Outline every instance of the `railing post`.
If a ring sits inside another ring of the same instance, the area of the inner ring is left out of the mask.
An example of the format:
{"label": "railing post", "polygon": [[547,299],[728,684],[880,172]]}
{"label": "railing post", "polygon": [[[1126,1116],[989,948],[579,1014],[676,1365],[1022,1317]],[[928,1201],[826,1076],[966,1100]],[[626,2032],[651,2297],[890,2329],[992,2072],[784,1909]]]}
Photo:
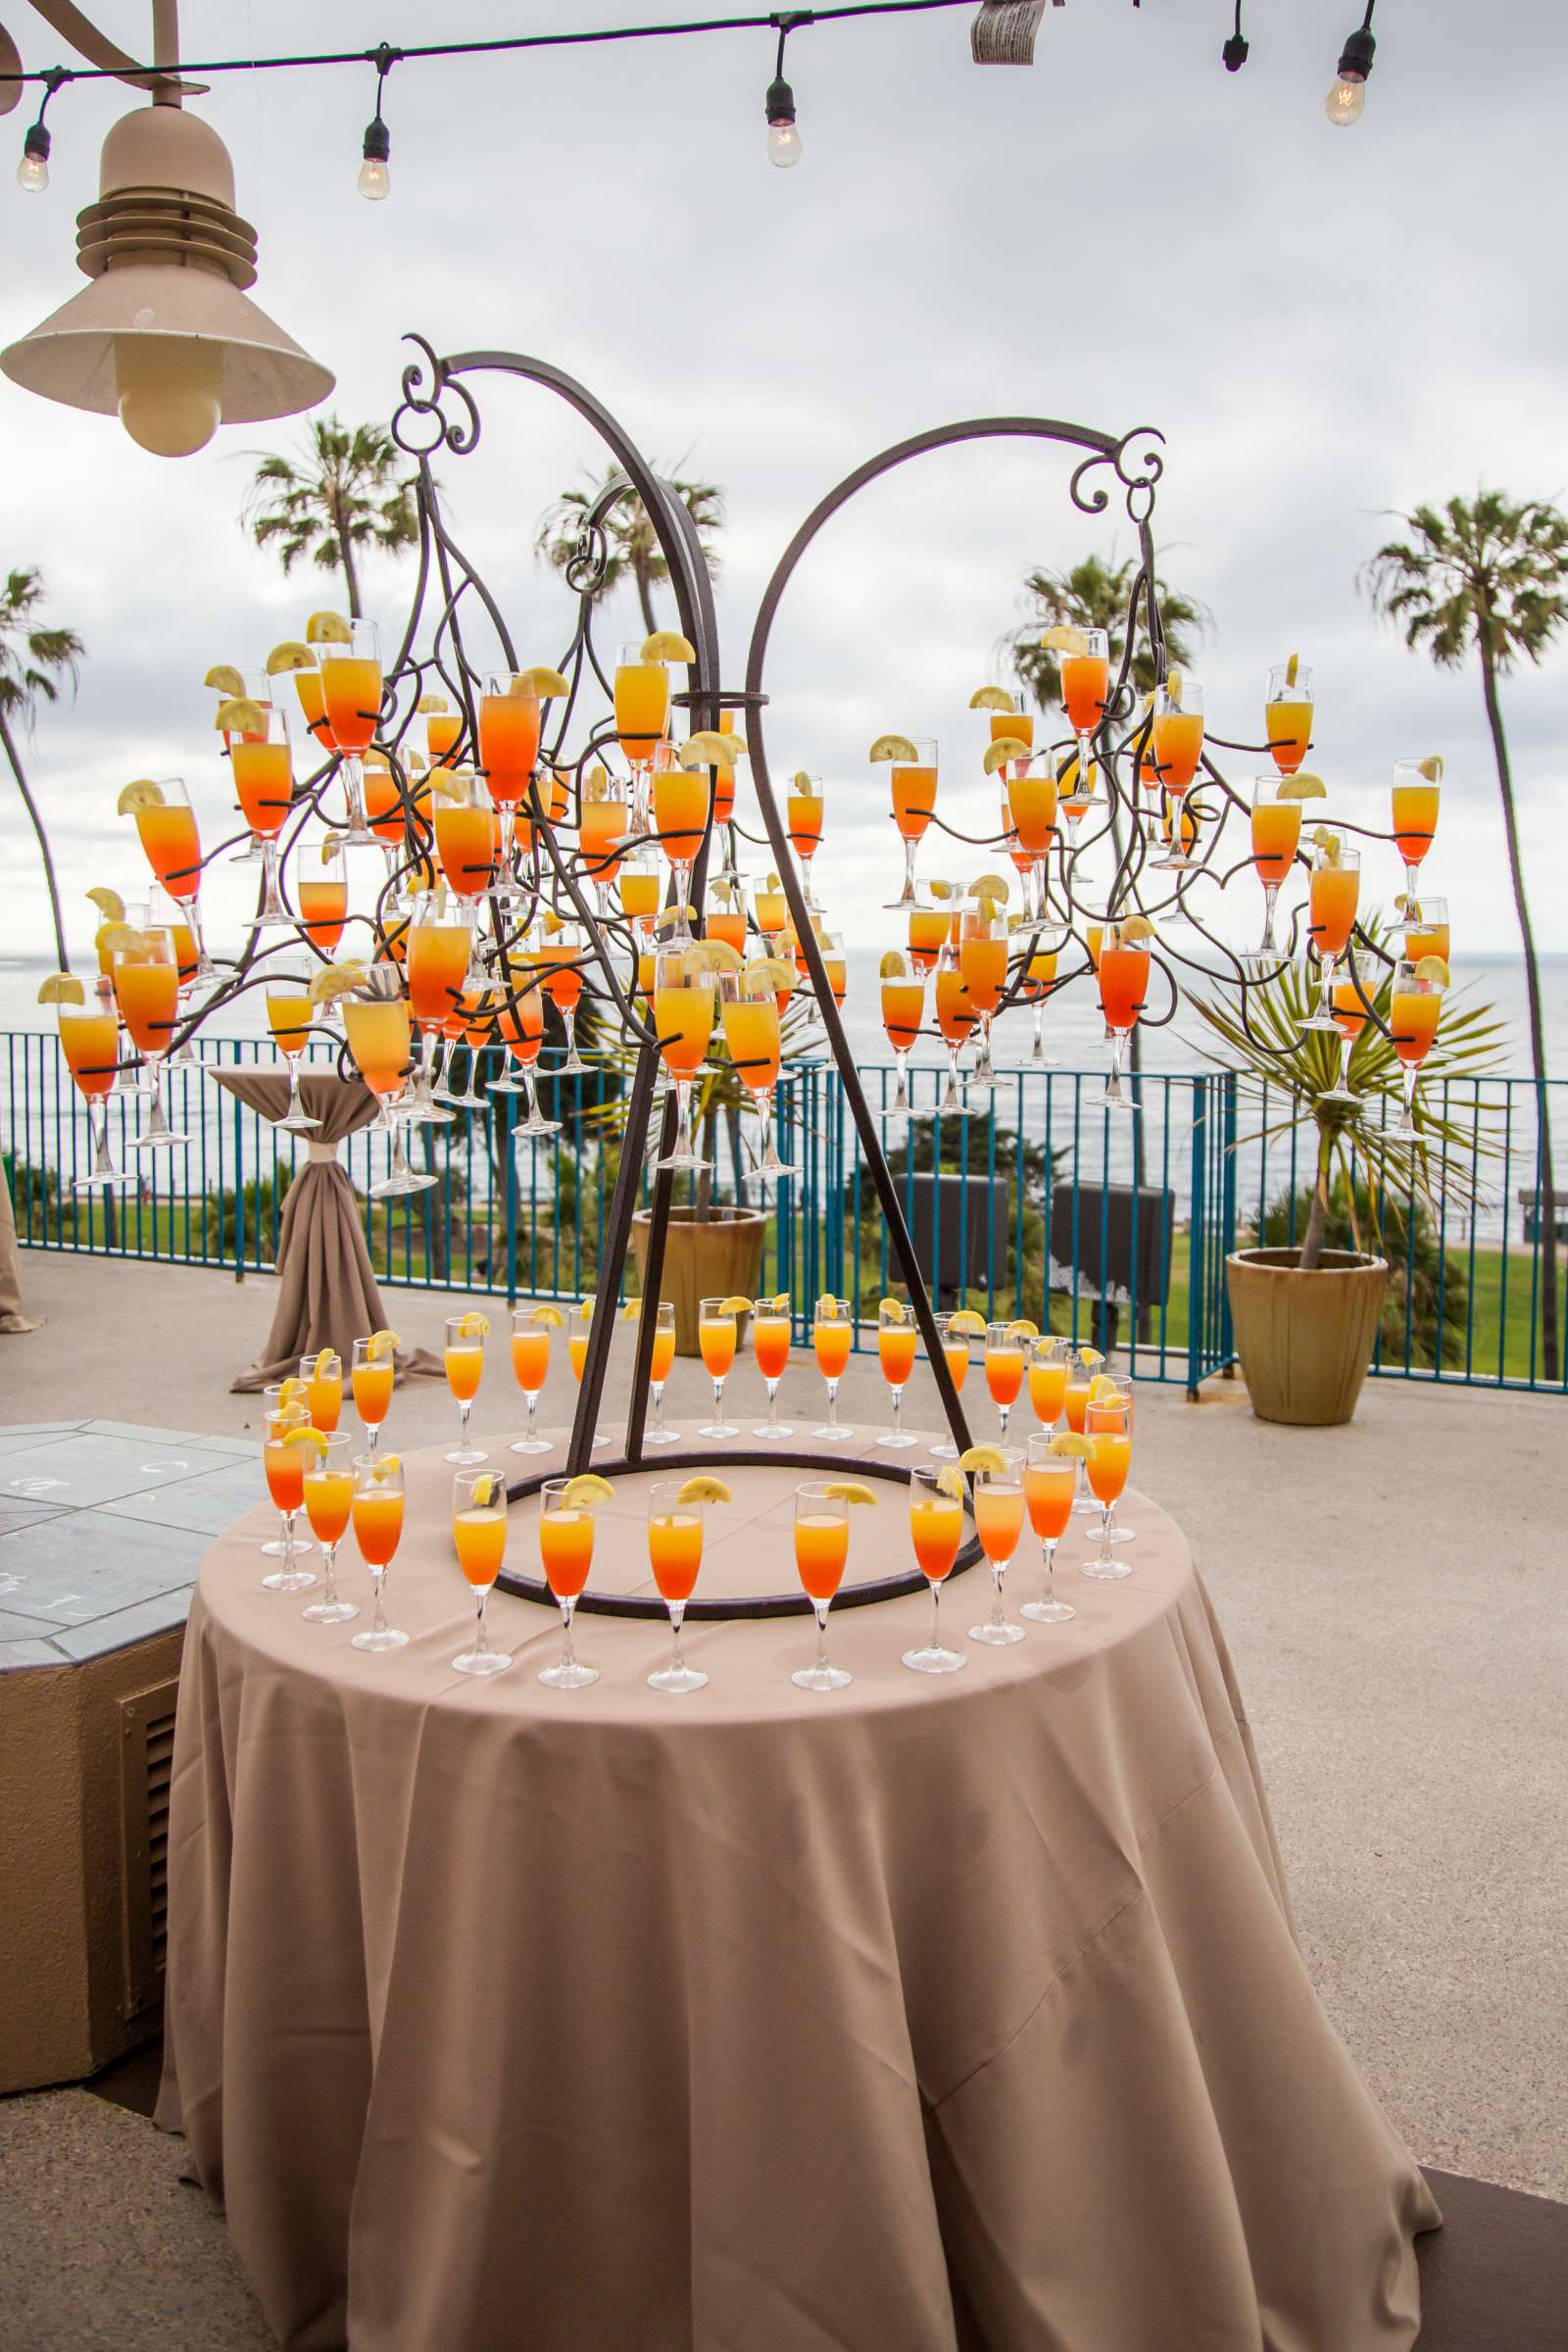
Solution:
{"label": "railing post", "polygon": [[1222,1204],[1219,1280],[1221,1370],[1230,1378],[1235,1362],[1234,1333],[1226,1269],[1237,1245],[1238,1187],[1237,1168],[1238,1077],[1234,1071],[1225,1072],[1222,1083],[1223,1116]]}
{"label": "railing post", "polygon": [[1188,1399],[1197,1402],[1203,1370],[1203,1338],[1206,1321],[1208,1258],[1205,1224],[1207,1211],[1205,1152],[1208,1139],[1204,1077],[1193,1080],[1192,1181],[1188,1322]]}
{"label": "railing post", "polygon": [[243,1127],[244,1107],[237,1093],[233,1096],[233,1121],[234,1125],[236,1216],[235,1231],[235,1280],[238,1284],[244,1280],[245,1234],[245,1207],[243,1196]]}

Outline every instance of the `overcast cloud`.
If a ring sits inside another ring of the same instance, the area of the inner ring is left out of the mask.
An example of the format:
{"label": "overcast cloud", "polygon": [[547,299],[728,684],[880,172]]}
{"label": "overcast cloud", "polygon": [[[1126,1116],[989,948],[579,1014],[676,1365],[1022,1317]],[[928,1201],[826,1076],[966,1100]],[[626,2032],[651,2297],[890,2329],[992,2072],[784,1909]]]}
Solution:
{"label": "overcast cloud", "polygon": [[[798,520],[840,474],[889,440],[959,416],[1031,410],[1113,430],[1157,424],[1169,444],[1156,524],[1165,574],[1214,612],[1200,665],[1215,732],[1254,731],[1264,666],[1296,648],[1319,670],[1318,762],[1344,814],[1382,823],[1393,760],[1441,748],[1450,783],[1436,861],[1461,949],[1511,951],[1516,936],[1477,679],[1440,676],[1371,620],[1354,573],[1388,529],[1382,511],[1492,483],[1525,496],[1568,491],[1561,254],[1565,18],[1544,0],[1494,15],[1479,67],[1475,10],[1451,0],[1383,0],[1364,121],[1343,133],[1320,111],[1355,0],[1251,0],[1250,65],[1233,78],[1219,65],[1227,0],[1075,0],[1046,16],[1032,72],[972,69],[965,11],[802,30],[789,45],[806,156],[793,173],[768,167],[761,111],[772,48],[763,33],[396,70],[387,88],[394,194],[377,208],[354,193],[370,69],[225,79],[200,104],[234,155],[240,211],[260,231],[259,302],[335,372],[345,419],[389,416],[410,327],[447,351],[505,346],[542,354],[585,380],[654,457],[724,484],[731,505],[720,595],[727,683],[740,684],[755,602]],[[298,424],[225,429],[201,456],[171,465],[137,451],[112,421],[50,406],[0,382],[0,563],[43,567],[52,616],[77,625],[89,650],[75,708],[43,717],[32,756],[79,948],[94,921],[83,889],[140,872],[114,796],[131,775],[183,772],[215,824],[226,803],[200,677],[214,660],[250,664],[335,593],[312,570],[287,583],[236,527],[251,449],[289,447]],[[875,488],[822,540],[784,604],[769,677],[774,766],[820,769],[837,789],[826,901],[858,945],[881,936],[855,876],[894,877],[896,845],[864,748],[886,726],[943,738],[955,817],[983,815],[966,696],[987,675],[1025,569],[1130,545],[1127,523],[1077,515],[1055,458],[995,443],[926,461]],[[462,537],[505,597],[524,660],[559,657],[566,601],[529,555],[538,510],[600,453],[559,405],[531,390],[495,389],[479,455],[442,465]],[[472,34],[689,14],[664,0],[462,0],[237,7],[186,0],[186,55]],[[51,191],[29,200],[0,174],[0,340],[24,332],[74,289],[74,214],[95,196],[99,141],[133,94],[98,84],[56,100]],[[1560,827],[1565,659],[1561,653],[1507,693],[1541,944],[1561,949],[1568,867]],[[0,856],[10,950],[44,950],[47,916],[20,806],[0,777]],[[29,68],[56,61],[60,43],[20,0],[3,6]],[[395,625],[412,570],[381,562],[368,576],[369,610]],[[138,47],[146,9],[99,0],[104,27]],[[239,917],[241,876],[218,876],[212,929]],[[1255,892],[1234,887],[1236,934],[1256,926]],[[28,102],[0,130],[18,154]]]}

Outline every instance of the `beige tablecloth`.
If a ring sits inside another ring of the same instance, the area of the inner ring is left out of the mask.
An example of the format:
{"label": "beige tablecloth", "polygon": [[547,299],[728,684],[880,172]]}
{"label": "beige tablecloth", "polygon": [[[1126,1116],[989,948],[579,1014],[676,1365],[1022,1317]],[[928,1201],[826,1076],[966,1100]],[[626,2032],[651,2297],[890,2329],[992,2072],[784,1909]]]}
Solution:
{"label": "beige tablecloth", "polygon": [[[362,1079],[316,1071],[301,1073],[300,1095],[303,1111],[320,1122],[315,1131],[299,1139],[308,1146],[309,1157],[289,1187],[279,1219],[275,1268],[281,1286],[272,1325],[258,1361],[231,1381],[231,1393],[258,1392],[296,1370],[300,1356],[330,1346],[348,1366],[354,1339],[387,1327],[388,1320],[373,1271],[354,1187],[335,1155],[337,1145],[371,1121],[378,1104]],[[210,1075],[270,1123],[285,1115],[289,1093],[287,1071],[212,1067]],[[395,1375],[442,1376],[441,1361],[423,1350],[398,1350]]]}
{"label": "beige tablecloth", "polygon": [[[668,1639],[656,1626],[579,1617],[579,1650],[603,1671],[594,1689],[554,1695],[534,1679],[560,1643],[554,1615],[519,1598],[491,1604],[514,1670],[483,1686],[450,1671],[471,1616],[447,1536],[451,1470],[434,1453],[410,1460],[410,1532],[389,1583],[390,1616],[416,1637],[400,1653],[368,1656],[260,1588],[263,1513],[220,1539],[204,1563],[185,1648],[172,1784],[165,2124],[182,2127],[282,2342],[370,2352],[1404,2352],[1418,2328],[1413,2234],[1439,2219],[1414,2164],[1355,2073],[1317,2001],[1296,1945],[1267,1808],[1223,1640],[1179,1532],[1136,1495],[1137,1575],[1112,1587],[1064,1576],[1078,1618],[929,1681],[898,1663],[930,1620],[923,1595],[836,1615],[831,1649],[857,1680],[833,1698],[792,1688],[812,1642],[808,1619],[698,1625],[686,1642],[710,1689],[675,1700],[644,1687]],[[736,1507],[711,1516],[706,1584],[790,1584],[789,1470],[736,1471]],[[855,1514],[853,1566],[867,1576],[907,1561],[904,1499]],[[623,1489],[598,1530],[607,1582],[640,1584],[642,1494]],[[983,1572],[970,1570],[944,1597],[950,1636],[985,1614]],[[512,1559],[537,1572],[533,1500],[513,1507]],[[1010,1600],[1039,1588],[1024,1543]]]}

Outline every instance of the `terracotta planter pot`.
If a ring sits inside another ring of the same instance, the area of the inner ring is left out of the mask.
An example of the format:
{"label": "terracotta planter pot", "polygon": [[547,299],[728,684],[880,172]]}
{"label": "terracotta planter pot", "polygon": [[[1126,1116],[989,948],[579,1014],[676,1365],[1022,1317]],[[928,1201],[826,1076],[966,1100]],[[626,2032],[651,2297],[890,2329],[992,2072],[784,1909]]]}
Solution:
{"label": "terracotta planter pot", "polygon": [[[739,1295],[754,1298],[761,1267],[765,1221],[762,1210],[715,1206],[707,1222],[698,1223],[689,1206],[671,1208],[666,1234],[661,1293],[675,1309],[676,1352],[689,1357],[699,1355],[698,1322],[700,1302],[703,1297]],[[645,1274],[651,1223],[650,1211],[638,1211],[633,1220],[632,1249],[640,1283]]]}
{"label": "terracotta planter pot", "polygon": [[1253,1410],[1260,1419],[1301,1426],[1344,1424],[1351,1419],[1373,1350],[1388,1278],[1388,1261],[1348,1251],[1324,1250],[1320,1267],[1302,1272],[1297,1248],[1236,1251],[1226,1259],[1227,1286],[1238,1351]]}

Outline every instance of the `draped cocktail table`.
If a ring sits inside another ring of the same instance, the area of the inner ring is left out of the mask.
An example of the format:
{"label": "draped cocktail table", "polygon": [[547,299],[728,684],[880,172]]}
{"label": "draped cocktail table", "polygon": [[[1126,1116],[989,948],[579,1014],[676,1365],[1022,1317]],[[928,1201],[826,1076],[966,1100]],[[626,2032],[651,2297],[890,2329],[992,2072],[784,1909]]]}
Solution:
{"label": "draped cocktail table", "polygon": [[[1065,1540],[1063,1584],[1079,1616],[933,1679],[899,1664],[930,1621],[923,1595],[844,1611],[830,1637],[854,1686],[821,1697],[790,1684],[815,1641],[808,1617],[695,1625],[685,1645],[710,1685],[677,1699],[645,1688],[668,1636],[636,1619],[579,1618],[578,1646],[602,1680],[574,1695],[540,1688],[560,1621],[524,1598],[492,1597],[492,1630],[518,1663],[483,1685],[449,1670],[472,1620],[448,1534],[451,1471],[435,1451],[408,1458],[408,1532],[389,1583],[389,1617],[415,1637],[403,1651],[368,1656],[260,1586],[269,1513],[239,1523],[206,1556],[186,1639],[172,1797],[165,2125],[182,2130],[284,2344],[373,2352],[1396,2352],[1418,2328],[1413,2234],[1439,2219],[1419,2172],[1341,2048],[1302,1966],[1250,1734],[1217,1622],[1179,1530],[1142,1495],[1128,1498],[1137,1573],[1114,1586],[1081,1579],[1082,1534]],[[735,1469],[735,1506],[710,1512],[703,1590],[780,1591],[792,1579],[789,1494],[799,1470]],[[596,1580],[646,1586],[641,1481],[601,1508]],[[852,1574],[882,1575],[908,1560],[907,1513],[898,1489],[879,1487],[880,1507],[853,1513]],[[985,1615],[990,1588],[979,1569],[952,1582],[942,1603],[949,1639]],[[513,1506],[510,1558],[537,1569],[536,1497]],[[1010,1613],[1041,1582],[1028,1534],[1009,1577]],[[368,1580],[355,1561],[341,1581],[368,1611]]]}

